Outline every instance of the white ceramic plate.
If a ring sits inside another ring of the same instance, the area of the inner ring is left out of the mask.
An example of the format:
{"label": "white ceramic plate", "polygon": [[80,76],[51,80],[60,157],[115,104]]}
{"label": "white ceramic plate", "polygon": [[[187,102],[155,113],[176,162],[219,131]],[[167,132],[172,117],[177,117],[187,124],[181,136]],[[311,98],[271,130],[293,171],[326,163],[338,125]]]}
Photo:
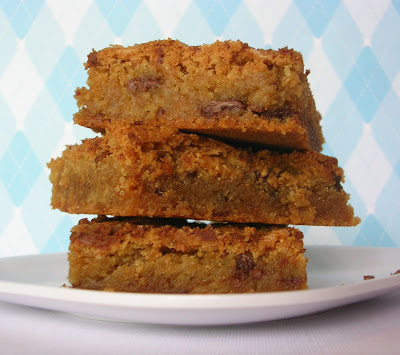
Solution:
{"label": "white ceramic plate", "polygon": [[[332,247],[312,246],[307,248],[308,266],[309,290],[301,291],[249,294],[217,295],[174,295],[118,293],[80,290],[61,287],[66,281],[67,267],[66,254],[56,254],[7,258],[0,259],[0,300],[30,306],[71,313],[83,316],[115,321],[184,325],[206,325],[235,324],[283,319],[313,314],[395,291],[400,289],[400,275],[390,275],[400,269],[400,248],[354,247]],[[376,279],[364,280],[364,275],[374,275]]]}

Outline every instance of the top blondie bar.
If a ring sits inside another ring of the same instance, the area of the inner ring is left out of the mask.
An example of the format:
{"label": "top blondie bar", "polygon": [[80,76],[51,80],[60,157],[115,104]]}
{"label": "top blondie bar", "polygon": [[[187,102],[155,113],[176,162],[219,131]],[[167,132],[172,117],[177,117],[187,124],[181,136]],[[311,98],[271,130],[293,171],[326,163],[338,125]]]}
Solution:
{"label": "top blondie bar", "polygon": [[175,40],[168,39],[150,42],[129,47],[113,46],[97,51],[92,51],[85,66],[88,71],[88,88],[77,88],[75,96],[80,110],[74,115],[74,122],[102,133],[107,122],[124,122],[129,124],[158,126],[167,125],[181,131],[205,134],[228,139],[261,144],[274,147],[321,151],[323,140],[320,124],[321,116],[317,110],[309,85],[301,53],[285,48],[274,50],[255,49],[239,41],[221,41],[201,46],[189,46]]}

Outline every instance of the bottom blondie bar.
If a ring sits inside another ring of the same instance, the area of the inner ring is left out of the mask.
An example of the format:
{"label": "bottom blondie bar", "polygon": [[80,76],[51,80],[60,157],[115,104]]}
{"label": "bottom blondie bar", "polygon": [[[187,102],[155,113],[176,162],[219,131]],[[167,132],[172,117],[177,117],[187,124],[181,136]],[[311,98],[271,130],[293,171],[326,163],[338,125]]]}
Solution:
{"label": "bottom blondie bar", "polygon": [[113,218],[99,217],[90,221],[83,219],[72,230],[69,255],[69,281],[73,287],[78,288],[112,291],[156,293],[189,293],[194,294],[217,293],[237,293],[299,290],[307,288],[306,259],[303,253],[302,233],[297,229],[278,226],[228,224],[207,224],[188,223],[182,220],[172,220],[141,218]]}

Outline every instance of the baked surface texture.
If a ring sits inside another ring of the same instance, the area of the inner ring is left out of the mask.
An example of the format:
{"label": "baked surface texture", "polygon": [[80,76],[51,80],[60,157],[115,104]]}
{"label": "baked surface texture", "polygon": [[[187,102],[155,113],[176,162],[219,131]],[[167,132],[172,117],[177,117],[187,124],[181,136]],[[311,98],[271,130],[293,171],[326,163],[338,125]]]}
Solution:
{"label": "baked surface texture", "polygon": [[303,254],[302,234],[299,230],[278,226],[214,225],[199,227],[195,225],[171,220],[154,220],[142,218],[130,218],[108,219],[100,217],[90,222],[85,219],[72,229],[69,256],[69,281],[73,287],[88,289],[115,291],[155,293],[237,293],[299,290],[307,288],[306,259]]}
{"label": "baked surface texture", "polygon": [[257,50],[239,41],[228,41],[199,46],[189,46],[177,41],[169,39],[150,42],[129,47],[114,46],[90,53],[86,65],[88,72],[88,88],[77,88],[75,96],[79,109],[74,118],[75,123],[103,132],[106,122],[125,122],[158,126],[167,124],[176,129],[279,147],[320,151],[323,140],[320,124],[321,115],[317,112],[309,85],[301,54],[286,48],[278,50]]}
{"label": "baked surface texture", "polygon": [[48,165],[51,170],[50,179],[53,185],[51,203],[53,207],[69,213],[121,216],[165,217],[245,223],[324,225],[339,226],[351,226],[359,223],[359,219],[354,216],[352,207],[347,204],[349,197],[342,189],[343,171],[337,164],[337,160],[312,151],[284,153],[262,150],[255,153],[248,149],[234,147],[211,138],[190,134],[172,132],[162,127],[157,130],[136,126],[119,124],[108,127],[104,136],[85,140],[82,144],[67,147],[61,158],[53,159]]}

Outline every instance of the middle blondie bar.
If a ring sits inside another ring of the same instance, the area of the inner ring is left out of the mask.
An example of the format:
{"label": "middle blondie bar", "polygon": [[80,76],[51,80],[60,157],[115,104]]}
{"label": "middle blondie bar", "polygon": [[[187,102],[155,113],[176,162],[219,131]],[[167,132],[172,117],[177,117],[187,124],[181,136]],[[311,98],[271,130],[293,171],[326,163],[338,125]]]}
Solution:
{"label": "middle blondie bar", "polygon": [[249,149],[237,148],[207,137],[174,132],[164,127],[154,129],[120,123],[108,126],[104,137],[85,140],[82,144],[68,147],[62,157],[50,162],[50,179],[53,185],[52,206],[66,212],[120,216],[172,217],[243,223],[293,224],[349,226],[358,224],[359,219],[354,216],[352,207],[347,204],[349,197],[342,189],[343,171],[337,165],[337,160],[312,151],[284,153],[265,151],[253,152]]}

